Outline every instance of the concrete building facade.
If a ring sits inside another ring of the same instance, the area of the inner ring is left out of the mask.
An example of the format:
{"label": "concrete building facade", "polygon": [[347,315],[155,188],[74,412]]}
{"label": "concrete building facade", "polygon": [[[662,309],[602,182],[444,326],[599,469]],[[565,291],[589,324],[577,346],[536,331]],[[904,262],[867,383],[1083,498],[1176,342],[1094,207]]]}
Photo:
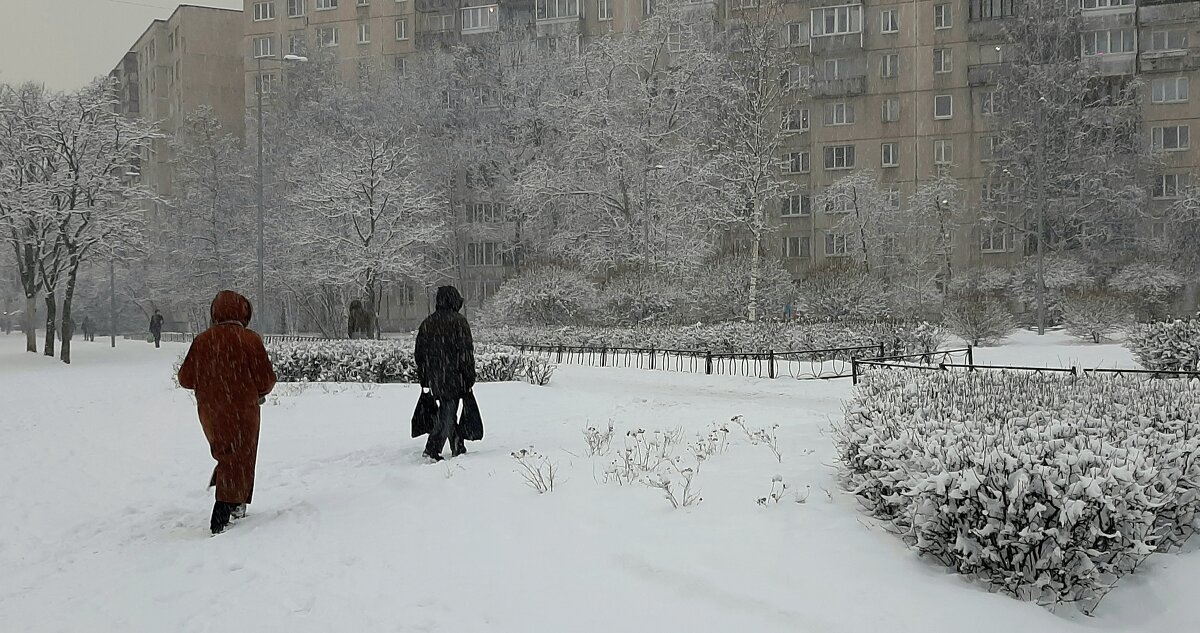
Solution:
{"label": "concrete building facade", "polygon": [[126,116],[137,117],[156,123],[165,137],[156,140],[142,158],[141,180],[156,193],[165,196],[171,193],[171,170],[170,137],[183,127],[187,116],[201,106],[210,106],[227,133],[242,137],[245,129],[241,47],[244,37],[240,11],[181,4],[168,19],[153,21],[110,73],[120,99],[119,107]]}

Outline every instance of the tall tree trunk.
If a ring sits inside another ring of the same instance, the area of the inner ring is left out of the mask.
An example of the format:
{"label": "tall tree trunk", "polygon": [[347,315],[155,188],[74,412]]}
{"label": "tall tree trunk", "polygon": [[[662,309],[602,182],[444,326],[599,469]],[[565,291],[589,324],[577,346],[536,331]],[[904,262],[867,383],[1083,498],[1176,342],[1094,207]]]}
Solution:
{"label": "tall tree trunk", "polygon": [[46,306],[46,324],[45,339],[43,352],[44,356],[55,357],[56,318],[56,301],[54,292],[48,292],[44,298]]}
{"label": "tall tree trunk", "polygon": [[24,313],[22,316],[23,328],[26,338],[27,352],[33,353],[37,353],[36,324],[36,313],[37,307],[36,294],[26,296]]}
{"label": "tall tree trunk", "polygon": [[754,241],[753,248],[751,255],[751,265],[748,298],[748,320],[753,323],[757,321],[757,305],[759,278],[761,274],[761,253],[762,239],[759,235]]}
{"label": "tall tree trunk", "polygon": [[67,285],[65,292],[62,309],[62,337],[60,355],[60,360],[67,364],[71,364],[71,341],[73,337],[72,308],[73,297],[76,287],[79,265],[78,260],[74,261],[68,274]]}

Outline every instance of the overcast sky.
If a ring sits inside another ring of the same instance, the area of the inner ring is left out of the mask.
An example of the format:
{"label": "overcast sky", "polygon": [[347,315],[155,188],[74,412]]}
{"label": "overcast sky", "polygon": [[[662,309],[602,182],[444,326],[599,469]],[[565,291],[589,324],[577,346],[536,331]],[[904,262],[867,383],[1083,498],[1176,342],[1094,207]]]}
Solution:
{"label": "overcast sky", "polygon": [[[52,89],[65,90],[80,87],[96,76],[107,74],[152,21],[169,17],[179,3],[169,0],[0,0],[0,83],[17,83],[29,80],[42,82]],[[232,8],[242,8],[243,0],[197,0],[186,4]]]}

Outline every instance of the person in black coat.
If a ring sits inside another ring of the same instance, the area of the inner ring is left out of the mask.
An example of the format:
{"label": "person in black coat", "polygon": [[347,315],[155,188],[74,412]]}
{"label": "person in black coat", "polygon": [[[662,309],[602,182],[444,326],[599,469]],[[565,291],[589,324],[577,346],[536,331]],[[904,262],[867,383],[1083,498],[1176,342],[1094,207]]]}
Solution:
{"label": "person in black coat", "polygon": [[460,312],[464,302],[458,290],[451,285],[438,288],[436,299],[436,310],[421,323],[417,334],[414,356],[419,381],[423,389],[427,389],[438,402],[439,407],[437,424],[429,433],[424,455],[435,461],[440,461],[443,448],[448,439],[453,457],[466,453],[464,440],[457,432],[459,406],[464,396],[470,393],[475,383],[476,373],[472,335],[468,321]]}
{"label": "person in black coat", "polygon": [[372,333],[372,320],[371,315],[364,307],[360,300],[353,300],[350,304],[348,314],[348,337],[352,339],[368,339],[373,338]]}
{"label": "person in black coat", "polygon": [[164,319],[159,310],[156,310],[150,320],[149,329],[151,334],[156,348],[160,347],[161,338],[162,334]]}

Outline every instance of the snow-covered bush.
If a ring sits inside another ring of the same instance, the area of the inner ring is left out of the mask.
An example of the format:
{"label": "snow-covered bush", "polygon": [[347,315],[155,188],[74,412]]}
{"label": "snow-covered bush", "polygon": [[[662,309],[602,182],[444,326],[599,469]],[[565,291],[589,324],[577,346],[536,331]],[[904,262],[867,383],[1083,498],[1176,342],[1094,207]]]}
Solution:
{"label": "snow-covered bush", "polygon": [[1168,371],[1200,371],[1200,320],[1194,319],[1185,321],[1158,322],[1140,325],[1130,331],[1126,341],[1126,346],[1145,369]]}
{"label": "snow-covered bush", "polygon": [[[1055,325],[1061,323],[1063,301],[1067,294],[1083,292],[1093,289],[1097,284],[1097,277],[1086,263],[1066,255],[1051,254],[1046,257],[1045,270],[1046,305],[1047,325]],[[1015,279],[1018,296],[1027,308],[1027,317],[1036,311],[1037,299],[1037,267],[1031,259],[1025,263]]]}
{"label": "snow-covered bush", "polygon": [[534,325],[560,325],[585,323],[590,320],[598,304],[598,287],[585,273],[557,267],[548,267],[529,272],[506,281],[484,306],[484,320],[488,322]]}
{"label": "snow-covered bush", "polygon": [[1016,324],[1010,311],[1000,300],[980,295],[965,295],[955,297],[947,301],[946,310],[944,317],[944,326],[951,332],[973,346],[983,346],[997,344],[1016,330]]}
{"label": "snow-covered bush", "polygon": [[844,484],[871,514],[918,551],[1011,595],[1042,602],[1079,601],[1093,604],[1152,552],[1176,548],[1200,526],[1200,381],[1151,379],[1110,375],[1019,374],[1006,372],[947,372],[891,369],[869,371],[834,432]]}
{"label": "snow-covered bush", "polygon": [[993,267],[979,267],[957,276],[948,285],[948,289],[951,295],[980,295],[992,298],[1003,298],[1011,295],[1014,289],[1014,279],[1013,272],[1008,269]]}
{"label": "snow-covered bush", "polygon": [[496,344],[669,350],[723,353],[741,353],[815,350],[876,344],[883,343],[885,355],[931,352],[944,342],[944,334],[938,326],[926,323],[809,323],[797,321],[786,323],[728,323],[709,325],[675,326],[645,326],[633,328],[573,327],[487,327],[476,330],[476,339]]}
{"label": "snow-covered bush", "polygon": [[648,274],[633,272],[614,278],[603,285],[599,294],[599,304],[596,314],[598,322],[605,325],[620,326],[644,323],[669,323],[678,322],[682,308],[686,303],[686,291],[679,283]]}
{"label": "snow-covered bush", "polygon": [[873,321],[885,319],[889,316],[888,294],[882,281],[855,265],[834,265],[812,270],[798,285],[797,293],[800,311],[805,319],[822,321]]}
{"label": "snow-covered bush", "polygon": [[1100,343],[1130,324],[1132,320],[1129,305],[1123,298],[1111,292],[1103,290],[1095,290],[1076,293],[1070,293],[1063,299],[1061,307],[1063,322],[1068,332],[1073,336],[1096,343]]}
{"label": "snow-covered bush", "polygon": [[[329,340],[300,342],[271,342],[266,346],[278,378],[281,382],[417,383],[416,368],[411,344],[387,340]],[[476,350],[477,381],[482,382],[502,382],[527,379],[531,367],[545,377],[547,362],[517,351],[509,347],[481,345]]]}
{"label": "snow-covered bush", "polygon": [[1150,263],[1135,263],[1124,267],[1115,273],[1109,280],[1109,286],[1121,293],[1136,307],[1138,318],[1148,322],[1165,318],[1185,284],[1183,277],[1167,266]]}

